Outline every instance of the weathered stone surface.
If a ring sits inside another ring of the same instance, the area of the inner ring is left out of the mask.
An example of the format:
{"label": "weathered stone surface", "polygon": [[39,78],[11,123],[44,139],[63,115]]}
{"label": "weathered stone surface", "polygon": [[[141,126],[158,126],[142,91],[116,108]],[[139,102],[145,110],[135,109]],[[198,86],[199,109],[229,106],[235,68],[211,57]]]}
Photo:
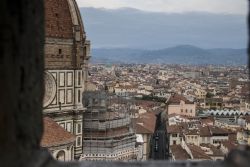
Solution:
{"label": "weathered stone surface", "polygon": [[42,110],[43,80],[43,49],[44,37],[43,0],[0,0],[0,16],[1,20],[0,33],[0,76],[1,80],[0,85],[2,90],[0,96],[0,166],[25,166],[26,162],[31,158],[34,150],[39,149],[39,145],[42,133]]}

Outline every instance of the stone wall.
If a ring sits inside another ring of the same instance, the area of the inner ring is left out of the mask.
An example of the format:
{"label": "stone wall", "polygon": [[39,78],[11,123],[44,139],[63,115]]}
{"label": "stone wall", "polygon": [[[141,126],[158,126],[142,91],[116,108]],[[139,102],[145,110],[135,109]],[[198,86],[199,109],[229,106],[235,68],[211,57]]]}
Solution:
{"label": "stone wall", "polygon": [[0,0],[0,18],[1,22],[0,29],[0,76],[1,80],[0,85],[2,89],[0,96],[0,166],[24,166],[34,157],[36,150],[39,150],[39,145],[43,131],[42,124],[42,112],[43,86],[43,75],[44,61],[43,57],[44,29],[44,17],[43,0]]}

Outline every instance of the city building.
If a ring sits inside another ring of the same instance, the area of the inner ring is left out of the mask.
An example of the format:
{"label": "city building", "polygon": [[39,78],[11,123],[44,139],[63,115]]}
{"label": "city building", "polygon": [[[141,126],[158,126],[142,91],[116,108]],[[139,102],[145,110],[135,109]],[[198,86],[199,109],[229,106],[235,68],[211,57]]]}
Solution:
{"label": "city building", "polygon": [[173,94],[175,95],[172,95],[166,103],[167,103],[167,109],[169,116],[170,114],[174,114],[181,115],[190,116],[194,117],[196,114],[196,105],[195,103],[188,100],[183,96],[178,94]]}
{"label": "city building", "polygon": [[143,155],[142,160],[147,160],[149,159],[150,149],[150,141],[153,134],[155,130],[156,120],[156,118],[155,113],[149,112],[142,114],[137,118],[133,120],[134,125],[136,132],[137,135],[141,135],[143,139]]}
{"label": "city building", "polygon": [[[83,140],[83,148],[84,152],[81,156],[80,160],[97,161],[97,160],[114,161],[132,161],[136,160],[139,153],[136,147],[136,136],[131,119],[129,113],[128,108],[122,104],[117,103],[116,107],[112,107],[111,102],[115,101],[113,98],[117,97],[112,95],[105,91],[85,91],[83,99],[83,103],[86,110],[83,115],[83,129],[84,133]],[[118,100],[121,101],[122,99]]]}
{"label": "city building", "polygon": [[195,96],[199,99],[205,99],[207,94],[206,90],[198,88],[195,90]]}
{"label": "city building", "polygon": [[214,126],[204,125],[206,124],[201,124],[201,121],[186,122],[178,123],[173,125],[169,125],[167,128],[169,139],[170,151],[172,155],[172,161],[179,160],[189,160],[193,161],[208,160],[223,160],[225,155],[229,152],[227,151],[233,149],[228,147],[237,145],[236,142],[231,136],[236,135],[236,132],[231,132],[226,129]]}
{"label": "city building", "polygon": [[223,108],[223,99],[221,98],[206,98],[208,99],[203,99],[201,103],[201,107],[205,109],[217,110],[217,109],[219,110]]}

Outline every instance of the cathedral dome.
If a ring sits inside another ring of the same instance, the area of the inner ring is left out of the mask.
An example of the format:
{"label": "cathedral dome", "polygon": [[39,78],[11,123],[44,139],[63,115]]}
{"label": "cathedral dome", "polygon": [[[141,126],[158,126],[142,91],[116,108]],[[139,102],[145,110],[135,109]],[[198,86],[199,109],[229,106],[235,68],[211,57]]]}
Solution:
{"label": "cathedral dome", "polygon": [[86,58],[86,51],[88,46],[88,42],[86,42],[86,36],[81,16],[79,9],[75,0],[45,0],[45,32],[46,36],[45,43],[45,65],[46,69],[59,69],[80,68]]}
{"label": "cathedral dome", "polygon": [[85,35],[84,28],[79,10],[75,0],[45,0],[45,11],[46,33],[46,37],[59,38],[67,38],[71,39],[74,38],[74,33],[79,31],[80,32],[80,36],[84,41]]}

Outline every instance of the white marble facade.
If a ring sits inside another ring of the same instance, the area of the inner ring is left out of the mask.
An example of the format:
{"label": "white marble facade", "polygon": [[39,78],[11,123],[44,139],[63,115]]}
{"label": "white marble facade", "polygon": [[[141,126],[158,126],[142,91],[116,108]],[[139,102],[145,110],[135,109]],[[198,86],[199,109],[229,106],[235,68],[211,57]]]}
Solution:
{"label": "white marble facade", "polygon": [[58,110],[82,109],[82,94],[84,85],[83,78],[83,74],[82,70],[50,70],[45,72],[45,87],[44,108],[44,112],[46,112]]}

